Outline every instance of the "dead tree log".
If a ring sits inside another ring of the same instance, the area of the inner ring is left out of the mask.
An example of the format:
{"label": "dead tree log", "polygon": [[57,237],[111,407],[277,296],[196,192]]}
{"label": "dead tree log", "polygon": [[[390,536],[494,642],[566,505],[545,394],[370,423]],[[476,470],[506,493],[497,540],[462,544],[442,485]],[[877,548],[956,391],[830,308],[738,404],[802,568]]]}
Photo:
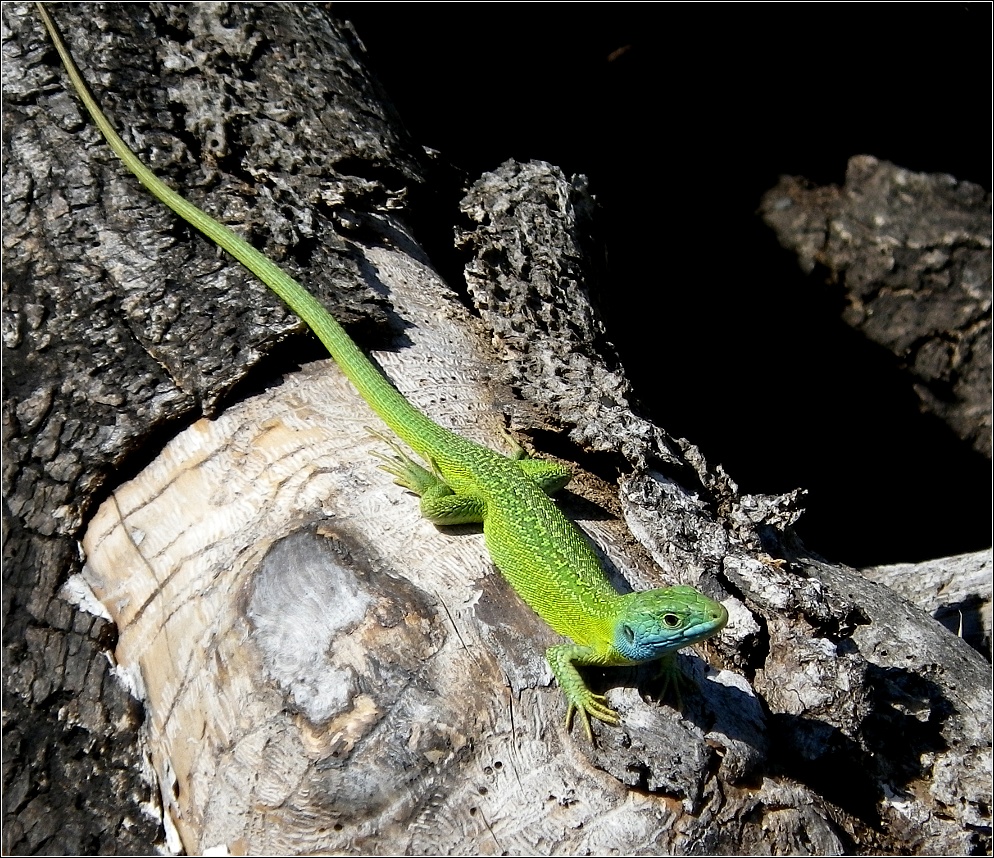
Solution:
{"label": "dead tree log", "polygon": [[[443,285],[417,242],[429,164],[401,131],[365,69],[356,37],[320,5],[55,6],[54,12],[110,117],[162,176],[254,241],[320,295],[405,392],[436,420],[498,447],[504,425],[523,432],[536,449],[585,464],[563,506],[599,544],[615,576],[637,588],[680,581],[724,599],[733,620],[701,658],[681,659],[701,681],[680,712],[658,702],[651,669],[591,676],[625,718],[621,728],[598,728],[595,748],[563,729],[564,704],[542,657],[554,637],[493,570],[474,529],[440,531],[419,518],[415,502],[374,467],[373,415],[268,291],[143,194],[82,118],[29,5],[4,6],[7,31],[6,286],[6,489],[12,525],[7,547],[5,844],[10,851],[144,851],[158,839],[190,853],[223,846],[233,853],[400,852],[973,852],[989,850],[990,695],[988,666],[967,645],[887,589],[808,554],[790,533],[802,496],[746,496],[695,448],[639,417],[585,288],[598,277],[587,188],[546,164],[507,164],[476,182],[464,200],[467,301]],[[262,389],[241,384],[265,356],[278,355],[282,374]],[[142,822],[140,806],[157,808],[163,828]]]}

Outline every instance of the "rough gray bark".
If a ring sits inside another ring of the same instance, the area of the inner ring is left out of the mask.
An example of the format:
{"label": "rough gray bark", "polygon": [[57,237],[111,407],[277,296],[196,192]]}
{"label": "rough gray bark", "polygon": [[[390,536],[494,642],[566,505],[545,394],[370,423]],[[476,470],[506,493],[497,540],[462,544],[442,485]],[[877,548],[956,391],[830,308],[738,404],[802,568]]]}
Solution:
{"label": "rough gray bark", "polygon": [[[596,270],[585,266],[590,205],[581,187],[542,165],[509,165],[477,182],[462,208],[479,226],[461,239],[476,255],[466,271],[471,293],[486,321],[498,330],[511,385],[529,390],[589,449],[614,452],[622,462],[620,501],[627,525],[669,577],[708,582],[729,595],[730,624],[714,644],[724,661],[750,679],[764,706],[752,710],[748,697],[731,694],[711,711],[736,711],[744,721],[734,729],[722,727],[722,762],[715,781],[700,782],[695,809],[713,822],[703,851],[873,851],[951,854],[989,851],[991,744],[990,674],[986,662],[964,642],[887,589],[810,554],[792,536],[788,527],[799,514],[800,492],[781,497],[743,496],[720,467],[710,467],[699,451],[629,412],[625,380],[597,357],[598,325],[576,321],[589,310],[578,298],[577,283],[596,284]],[[617,734],[607,733],[595,760],[617,776],[622,762],[606,749]],[[534,248],[521,238],[540,230],[543,238]],[[547,367],[544,385],[533,382],[537,366]],[[609,379],[589,389],[591,377]],[[622,752],[630,766],[631,748]]]}
{"label": "rough gray bark", "polygon": [[979,186],[944,175],[918,174],[868,156],[850,158],[844,187],[812,188],[801,178],[785,177],[764,196],[762,217],[776,231],[781,245],[796,252],[803,270],[810,272],[819,265],[830,282],[839,284],[845,295],[844,321],[870,339],[893,352],[906,370],[924,409],[941,418],[959,436],[990,459],[992,454],[992,331],[991,196]]}
{"label": "rough gray bark", "polygon": [[[56,593],[79,562],[76,539],[103,488],[189,417],[212,412],[263,356],[302,326],[264,287],[141,195],[72,96],[32,4],[4,4],[4,302],[5,684],[5,848],[19,852],[147,852],[159,838],[159,826],[139,807],[154,808],[158,800],[139,776],[143,767],[135,739],[143,714],[109,675],[103,651],[114,645],[114,627],[66,605]],[[94,89],[124,137],[155,169],[297,273],[302,271],[343,322],[384,320],[384,304],[360,276],[345,232],[369,233],[371,213],[391,206],[419,181],[416,158],[359,61],[355,37],[346,26],[337,30],[319,6],[68,4],[51,8]]]}
{"label": "rough gray bark", "polygon": [[[263,850],[275,830],[307,852],[607,852],[950,853],[989,851],[990,694],[987,666],[957,638],[886,590],[807,554],[788,533],[802,496],[747,496],[697,449],[631,413],[628,388],[582,287],[598,276],[589,259],[592,204],[582,185],[546,165],[508,165],[479,181],[465,201],[469,295],[499,348],[486,362],[504,369],[489,389],[515,426],[535,430],[534,442],[590,464],[564,505],[599,533],[623,516],[632,534],[607,549],[618,572],[637,588],[682,580],[724,597],[733,617],[725,634],[705,648],[718,666],[686,699],[683,715],[645,700],[658,690],[649,671],[596,675],[626,719],[621,729],[598,726],[596,748],[562,730],[562,695],[548,684],[542,626],[486,568],[475,535],[417,533],[458,555],[459,580],[482,580],[474,609],[450,616],[445,597],[403,578],[407,563],[342,525],[341,512],[257,533],[259,559],[243,546],[244,584],[210,593],[251,624],[204,640],[222,682],[239,650],[266,662],[266,674],[224,713],[234,722],[261,705],[284,737],[304,736],[296,758],[265,744],[223,788],[240,812],[220,820],[219,804],[192,808],[191,819],[234,850]],[[155,774],[168,803],[188,801],[187,783],[166,781],[163,745],[148,744],[145,766],[136,739],[151,736],[161,701],[147,688],[144,711],[130,701],[104,667],[103,647],[122,665],[130,656],[112,626],[68,605],[57,593],[79,565],[75,544],[107,485],[109,510],[128,496],[114,470],[200,409],[213,410],[255,359],[297,326],[266,291],[136,191],[67,94],[29,6],[4,6],[8,140],[7,374],[5,482],[13,527],[8,541],[6,787],[8,851],[145,851],[163,836],[140,817],[139,804],[159,804],[138,773]],[[395,220],[420,177],[416,158],[374,96],[347,27],[336,28],[318,6],[89,7],[72,26],[54,9],[118,128],[135,128],[138,151],[196,201],[243,230],[317,290],[333,310],[391,322],[394,368],[408,364],[401,327],[384,306],[370,260],[421,253]],[[279,671],[284,637],[327,616],[327,640],[291,639],[297,647],[316,646],[311,668],[330,658],[361,694],[331,703],[304,697],[322,678]],[[273,402],[281,426],[318,406],[288,408],[280,394],[337,385],[335,373],[310,366],[253,402]],[[451,295],[428,278],[429,302],[440,309],[411,323],[411,337],[448,316],[474,327]],[[282,802],[252,791],[284,765],[301,792]],[[438,404],[462,396],[440,353],[443,373],[417,393]],[[265,432],[267,424],[239,423],[241,401],[198,431]],[[315,577],[302,598],[281,592],[289,568]],[[322,452],[317,465],[287,471],[320,478],[337,469]],[[385,276],[391,301],[412,303],[402,278]],[[210,846],[186,818],[182,841],[190,851]],[[289,621],[289,608],[313,598],[317,616]],[[107,610],[146,610],[133,596],[107,599]],[[208,599],[195,588],[178,606],[195,610]],[[443,684],[462,663],[461,686]],[[93,146],[77,161],[82,138]]]}

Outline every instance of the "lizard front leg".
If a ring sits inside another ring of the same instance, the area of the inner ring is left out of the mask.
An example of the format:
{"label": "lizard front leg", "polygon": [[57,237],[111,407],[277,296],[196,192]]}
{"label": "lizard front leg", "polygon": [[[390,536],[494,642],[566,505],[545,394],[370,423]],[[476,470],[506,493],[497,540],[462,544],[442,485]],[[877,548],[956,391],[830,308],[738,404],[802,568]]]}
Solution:
{"label": "lizard front leg", "polygon": [[532,458],[510,433],[505,431],[504,436],[512,451],[506,457],[517,463],[521,470],[548,495],[552,495],[569,483],[573,475],[572,470],[567,466],[559,463],[541,459]]}
{"label": "lizard front leg", "polygon": [[604,660],[593,647],[573,644],[564,644],[551,647],[547,651],[547,658],[556,679],[568,702],[566,721],[566,730],[570,729],[574,713],[578,714],[589,741],[594,741],[589,718],[593,717],[612,725],[620,724],[620,715],[609,707],[604,696],[592,693],[577,669],[577,665],[603,664]]}

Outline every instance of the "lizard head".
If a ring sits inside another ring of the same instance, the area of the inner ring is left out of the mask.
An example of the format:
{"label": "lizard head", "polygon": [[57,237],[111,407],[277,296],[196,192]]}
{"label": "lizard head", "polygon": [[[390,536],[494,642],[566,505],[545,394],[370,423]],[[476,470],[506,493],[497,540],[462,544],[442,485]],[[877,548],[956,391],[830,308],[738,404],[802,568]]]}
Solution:
{"label": "lizard head", "polygon": [[614,647],[626,658],[634,662],[650,661],[675,652],[679,649],[711,637],[724,627],[728,619],[728,612],[722,604],[687,586],[675,586],[666,588],[628,594],[622,597],[623,603],[614,626]]}

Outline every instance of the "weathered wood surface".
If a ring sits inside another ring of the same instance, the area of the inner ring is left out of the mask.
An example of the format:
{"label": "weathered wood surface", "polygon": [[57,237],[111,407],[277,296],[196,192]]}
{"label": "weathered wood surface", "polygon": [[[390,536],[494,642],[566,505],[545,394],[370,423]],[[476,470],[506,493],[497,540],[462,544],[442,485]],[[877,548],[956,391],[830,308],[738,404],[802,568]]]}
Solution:
{"label": "weathered wood surface", "polygon": [[982,551],[918,563],[899,563],[861,569],[861,574],[890,588],[934,617],[953,633],[961,637],[990,660],[994,635],[994,622],[992,618],[992,588],[994,565],[991,548]]}
{"label": "weathered wood surface", "polygon": [[[471,312],[432,272],[409,229],[423,166],[375,99],[347,33],[316,7],[206,5],[90,8],[72,26],[54,9],[88,69],[120,71],[94,88],[119,127],[137,127],[161,173],[280,257],[345,318],[373,318],[358,334],[399,386],[438,420],[500,447],[502,424],[530,431],[536,444],[590,464],[563,503],[635,588],[681,580],[724,598],[733,619],[707,653],[716,670],[682,659],[703,681],[679,713],[654,701],[652,671],[593,675],[625,717],[621,729],[597,728],[597,747],[563,730],[564,705],[542,657],[553,637],[493,571],[473,528],[439,531],[418,518],[415,501],[373,465],[375,420],[327,359],[310,363],[255,394],[224,398],[262,353],[299,327],[264,290],[144,198],[81,121],[27,6],[6,6],[8,109],[24,112],[6,170],[36,182],[10,183],[8,280],[7,311],[21,337],[6,343],[15,362],[4,413],[17,416],[10,437],[15,592],[7,608],[8,749],[19,761],[5,771],[6,836],[19,852],[69,843],[77,831],[43,832],[38,821],[47,802],[97,844],[102,826],[115,819],[118,851],[138,851],[154,839],[131,796],[160,811],[171,848],[257,853],[316,851],[506,853],[769,852],[989,852],[990,696],[987,664],[961,641],[886,589],[807,554],[788,532],[802,498],[745,496],[693,446],[640,419],[583,287],[598,275],[590,256],[591,201],[582,184],[543,164],[507,165],[478,182],[463,203]],[[83,735],[92,754],[76,754],[77,784],[45,782]],[[124,481],[113,470],[169,433],[159,455]],[[202,120],[174,128],[167,103],[185,99]],[[84,799],[76,817],[57,803],[67,793]],[[92,397],[94,366],[113,377]],[[77,534],[86,548],[85,568],[70,553]],[[112,618],[96,622],[66,599]],[[215,58],[240,55],[239,72]],[[166,80],[142,70],[150,56]],[[275,110],[282,121],[248,125]],[[34,498],[31,485],[60,487]],[[202,407],[217,417],[189,421]],[[114,663],[107,677],[101,644]]]}

